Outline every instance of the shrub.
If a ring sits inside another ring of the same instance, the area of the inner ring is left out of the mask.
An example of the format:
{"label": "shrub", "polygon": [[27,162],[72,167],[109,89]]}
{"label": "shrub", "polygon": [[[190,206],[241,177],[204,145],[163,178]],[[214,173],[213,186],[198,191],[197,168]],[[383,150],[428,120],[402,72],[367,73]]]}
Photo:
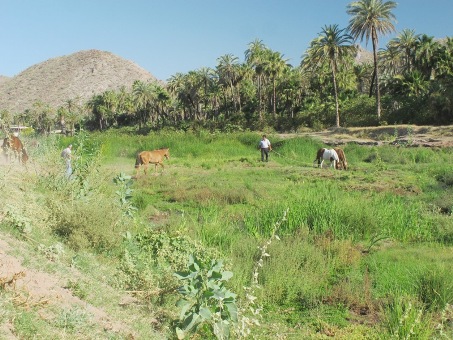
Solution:
{"label": "shrub", "polygon": [[88,201],[64,202],[59,202],[49,199],[47,203],[50,212],[49,223],[52,230],[66,241],[70,247],[76,250],[87,249],[93,249],[100,252],[110,250],[119,245],[121,228],[122,214],[121,210],[111,201],[98,199],[97,202]]}

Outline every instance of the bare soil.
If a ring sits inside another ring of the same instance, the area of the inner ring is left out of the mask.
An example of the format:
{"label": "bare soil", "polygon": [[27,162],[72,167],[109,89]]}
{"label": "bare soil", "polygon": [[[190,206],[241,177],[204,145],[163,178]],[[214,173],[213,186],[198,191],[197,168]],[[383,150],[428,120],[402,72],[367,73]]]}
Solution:
{"label": "bare soil", "polygon": [[336,146],[350,143],[354,143],[362,145],[402,145],[414,147],[453,147],[453,125],[445,126],[426,126],[404,125],[388,125],[390,126],[372,127],[348,128],[331,128],[317,132],[310,131],[291,134],[283,134],[279,137],[286,138],[305,136],[318,139],[327,145]]}

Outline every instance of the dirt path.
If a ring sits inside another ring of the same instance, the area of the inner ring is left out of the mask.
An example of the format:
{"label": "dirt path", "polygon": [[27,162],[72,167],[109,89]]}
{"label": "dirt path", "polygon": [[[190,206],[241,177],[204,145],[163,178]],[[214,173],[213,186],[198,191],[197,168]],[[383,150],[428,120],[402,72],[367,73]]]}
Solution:
{"label": "dirt path", "polygon": [[317,132],[305,132],[290,134],[282,134],[278,137],[284,138],[300,136],[312,137],[319,140],[326,145],[341,145],[349,143],[354,143],[362,145],[403,145],[415,147],[453,147],[453,125],[436,127],[432,126],[394,125],[390,126],[355,128],[332,128]]}

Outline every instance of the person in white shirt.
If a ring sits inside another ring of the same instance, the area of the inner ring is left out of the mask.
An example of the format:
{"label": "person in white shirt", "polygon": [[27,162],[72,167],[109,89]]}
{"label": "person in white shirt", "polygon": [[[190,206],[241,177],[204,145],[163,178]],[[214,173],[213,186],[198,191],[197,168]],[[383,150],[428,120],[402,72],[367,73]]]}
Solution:
{"label": "person in white shirt", "polygon": [[68,179],[71,176],[72,172],[72,167],[71,163],[72,155],[72,144],[71,144],[62,151],[61,156],[65,161],[66,165],[66,170],[65,174]]}
{"label": "person in white shirt", "polygon": [[263,134],[262,139],[259,144],[259,148],[261,151],[261,161],[264,162],[268,162],[269,151],[273,150],[272,149],[271,143],[266,137],[266,135],[264,135]]}

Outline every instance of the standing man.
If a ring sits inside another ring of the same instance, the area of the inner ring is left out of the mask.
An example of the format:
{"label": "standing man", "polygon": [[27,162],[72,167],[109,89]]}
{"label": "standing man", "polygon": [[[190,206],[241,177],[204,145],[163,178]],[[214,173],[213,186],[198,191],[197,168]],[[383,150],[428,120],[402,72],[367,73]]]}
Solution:
{"label": "standing man", "polygon": [[268,158],[269,152],[270,151],[272,150],[271,143],[266,137],[266,135],[264,135],[263,134],[262,139],[259,144],[259,148],[261,151],[261,161],[264,162],[268,162]]}
{"label": "standing man", "polygon": [[65,161],[66,165],[66,170],[65,174],[66,178],[69,178],[71,176],[72,172],[71,160],[72,158],[72,144],[71,144],[62,151],[61,156]]}

